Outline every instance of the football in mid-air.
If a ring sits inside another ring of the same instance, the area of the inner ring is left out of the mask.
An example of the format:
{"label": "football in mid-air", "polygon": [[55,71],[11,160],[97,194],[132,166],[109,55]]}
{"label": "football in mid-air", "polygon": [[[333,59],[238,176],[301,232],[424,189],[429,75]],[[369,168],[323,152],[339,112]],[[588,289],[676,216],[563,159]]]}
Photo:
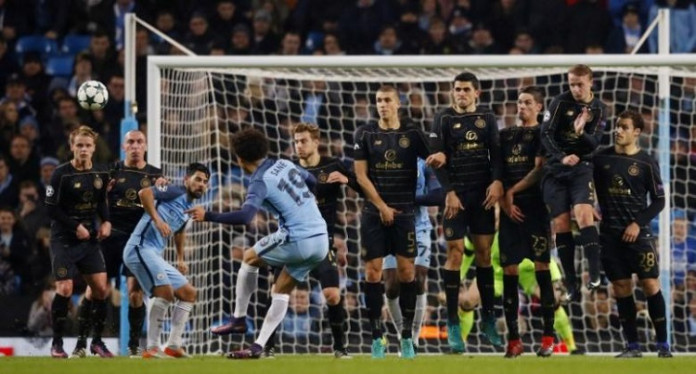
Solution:
{"label": "football in mid-air", "polygon": [[90,80],[83,83],[79,88],[77,92],[77,98],[81,107],[88,110],[96,110],[103,109],[106,105],[108,101],[108,90],[104,84],[95,80]]}

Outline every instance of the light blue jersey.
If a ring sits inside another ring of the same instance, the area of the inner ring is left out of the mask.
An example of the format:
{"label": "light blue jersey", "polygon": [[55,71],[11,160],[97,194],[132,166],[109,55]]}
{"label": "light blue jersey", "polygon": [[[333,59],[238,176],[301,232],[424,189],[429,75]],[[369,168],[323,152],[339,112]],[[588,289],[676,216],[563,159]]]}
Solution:
{"label": "light blue jersey", "polygon": [[314,196],[305,181],[310,175],[307,171],[297,166],[290,161],[279,159],[266,159],[252,175],[245,204],[250,204],[258,208],[263,208],[273,214],[279,220],[279,227],[288,232],[287,242],[291,242],[327,233],[326,224],[319,210]]}
{"label": "light blue jersey", "polygon": [[[430,191],[441,188],[441,186],[433,170],[425,165],[425,160],[418,158],[418,170],[416,188],[416,196],[425,196]],[[424,231],[430,231],[433,227],[429,215],[427,206],[421,206],[416,210],[415,219],[415,229],[417,232]]]}
{"label": "light blue jersey", "polygon": [[[184,228],[189,218],[185,211],[193,207],[193,202],[189,200],[185,187],[181,186],[163,186],[159,187],[151,187],[156,201],[156,210],[164,222],[166,222],[174,233],[178,232]],[[146,211],[138,223],[131,236],[127,244],[143,246],[157,249],[161,254],[164,250],[166,243],[160,232],[155,226],[151,217]]]}
{"label": "light blue jersey", "polygon": [[[163,259],[162,254],[166,246],[166,240],[155,225],[150,215],[146,211],[138,223],[124,249],[123,256],[123,262],[134,275],[145,292],[150,296],[154,287],[166,285],[171,285],[174,290],[181,288],[189,282],[178,269]],[[163,186],[159,187],[151,187],[156,201],[156,210],[163,221],[168,224],[174,234],[184,229],[189,218],[185,211],[193,207],[185,188],[180,186]]]}

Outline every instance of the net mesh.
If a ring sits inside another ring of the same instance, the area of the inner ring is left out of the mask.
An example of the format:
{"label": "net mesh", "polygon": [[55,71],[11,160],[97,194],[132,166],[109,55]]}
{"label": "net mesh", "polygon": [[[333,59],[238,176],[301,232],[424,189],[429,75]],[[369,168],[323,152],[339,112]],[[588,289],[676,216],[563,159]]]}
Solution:
{"label": "net mesh", "polygon": [[[181,177],[187,164],[194,161],[206,163],[213,171],[209,192],[204,199],[207,209],[226,211],[240,208],[244,196],[246,181],[229,150],[229,136],[243,127],[255,127],[269,137],[272,155],[292,156],[290,126],[298,121],[316,123],[322,130],[322,153],[352,163],[353,132],[359,126],[376,117],[372,103],[377,88],[383,84],[394,84],[401,97],[403,114],[410,117],[429,131],[435,112],[450,105],[450,81],[461,70],[452,68],[423,69],[369,68],[229,68],[165,68],[160,70],[161,157],[164,174],[169,177]],[[267,214],[260,212],[249,226],[239,227],[194,224],[189,229],[187,248],[191,282],[199,289],[199,297],[185,338],[192,353],[206,353],[231,349],[252,341],[262,322],[269,296],[268,272],[261,270],[258,292],[252,298],[249,314],[253,323],[245,337],[213,338],[207,332],[209,326],[226,322],[232,313],[234,284],[243,249],[276,228],[276,222]],[[696,320],[696,239],[693,224],[696,188],[692,165],[696,141],[696,130],[692,130],[696,101],[696,70],[674,66],[670,80],[671,159],[673,239],[671,276],[673,293],[665,296],[673,316],[671,331],[675,350],[696,350],[696,336],[692,326]],[[623,109],[638,110],[647,122],[640,141],[642,147],[654,153],[657,145],[657,67],[595,68],[594,91],[608,107],[610,124]],[[371,340],[362,292],[363,269],[359,257],[359,201],[354,193],[347,191],[338,211],[337,245],[347,246],[348,264],[340,270],[341,286],[348,317],[347,334],[350,351],[369,352]],[[500,128],[515,125],[517,91],[523,86],[536,85],[544,89],[547,101],[567,88],[565,68],[481,68],[469,70],[481,79],[481,102],[495,112]],[[330,351],[331,343],[326,306],[316,281],[310,280],[306,291],[295,292],[291,298],[289,313],[279,329],[277,350],[293,353]],[[590,352],[620,351],[623,345],[615,305],[608,287],[594,294],[585,294],[582,301],[567,305],[577,346]],[[440,228],[436,224],[428,286],[428,309],[420,345],[426,352],[447,352],[444,298],[440,270],[445,264],[445,244]],[[541,326],[536,296],[523,296],[520,307],[523,339],[528,342],[540,343]],[[638,293],[640,337],[646,342],[654,342],[644,297]],[[467,350],[471,352],[492,352],[477,323],[468,337]],[[388,336],[393,352],[397,344],[393,328],[388,324]],[[432,209],[432,221],[438,223],[437,209]],[[174,250],[167,253],[173,259]]]}

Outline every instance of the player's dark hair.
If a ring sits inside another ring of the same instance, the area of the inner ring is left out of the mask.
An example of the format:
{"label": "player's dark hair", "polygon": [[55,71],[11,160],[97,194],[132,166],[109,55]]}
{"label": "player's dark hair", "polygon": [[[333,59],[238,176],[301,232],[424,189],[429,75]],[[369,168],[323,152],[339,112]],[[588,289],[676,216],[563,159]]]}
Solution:
{"label": "player's dark hair", "polygon": [[186,176],[191,176],[195,173],[197,172],[201,172],[205,174],[207,178],[210,178],[210,171],[208,167],[200,163],[195,162],[188,165],[186,173]]}
{"label": "player's dark hair", "polygon": [[644,129],[645,124],[642,115],[637,112],[633,110],[627,110],[618,115],[618,120],[625,119],[631,119],[633,124],[634,129],[640,129],[642,133]]}
{"label": "player's dark hair", "polygon": [[231,145],[233,150],[239,158],[247,162],[253,162],[266,157],[269,147],[268,141],[263,133],[253,128],[248,128],[235,133],[231,138]]}
{"label": "player's dark hair", "polygon": [[569,74],[572,74],[578,76],[589,76],[590,80],[593,78],[593,72],[592,72],[591,68],[586,65],[582,64],[579,64],[572,66],[568,71]]}
{"label": "player's dark hair", "polygon": [[528,94],[532,96],[536,102],[542,105],[542,110],[544,106],[544,93],[542,89],[537,86],[527,86],[525,87],[524,87],[520,90],[518,95],[524,94]]}
{"label": "player's dark hair", "polygon": [[476,75],[472,73],[468,72],[464,72],[459,74],[454,78],[453,83],[456,82],[471,82],[471,83],[475,90],[479,90],[480,88],[480,84],[478,79]]}

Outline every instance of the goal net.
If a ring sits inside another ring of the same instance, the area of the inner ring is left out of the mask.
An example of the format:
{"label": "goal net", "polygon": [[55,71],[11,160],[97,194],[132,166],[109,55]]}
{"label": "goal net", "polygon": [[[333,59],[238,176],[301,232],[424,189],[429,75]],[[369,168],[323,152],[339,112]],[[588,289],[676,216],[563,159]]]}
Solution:
{"label": "goal net", "polygon": [[[338,157],[351,166],[353,134],[356,127],[376,118],[374,103],[375,90],[384,83],[396,86],[402,99],[402,114],[413,119],[428,132],[436,112],[450,105],[451,79],[465,69],[476,74],[481,82],[480,102],[494,111],[500,128],[515,126],[517,92],[523,86],[536,85],[544,89],[547,105],[553,96],[567,89],[566,71],[575,61],[564,61],[553,67],[478,67],[458,65],[422,68],[381,66],[365,67],[284,67],[281,59],[276,58],[276,66],[254,67],[253,63],[232,65],[233,59],[156,57],[149,62],[148,125],[150,138],[156,137],[160,142],[150,149],[150,160],[162,167],[166,177],[181,177],[188,162],[202,162],[213,170],[209,191],[203,202],[209,210],[226,211],[239,208],[244,198],[247,180],[231,155],[228,138],[241,128],[254,127],[268,135],[273,156],[293,156],[290,128],[296,122],[316,123],[322,130],[322,154]],[[676,351],[696,351],[696,289],[696,236],[693,222],[696,204],[696,180],[692,178],[696,133],[693,126],[696,106],[696,70],[673,65],[668,79],[669,98],[660,103],[658,65],[618,66],[591,64],[594,71],[594,92],[607,106],[610,125],[621,111],[631,108],[641,113],[647,124],[639,143],[669,167],[670,213],[662,216],[673,235],[660,233],[662,284],[671,317],[670,338]],[[249,312],[250,328],[246,337],[214,338],[207,331],[210,326],[226,322],[232,313],[234,284],[243,249],[278,226],[268,214],[259,213],[248,227],[201,224],[190,225],[187,249],[191,281],[200,291],[185,338],[192,354],[229,350],[252,342],[264,317],[270,293],[268,272],[263,269],[259,278],[259,292],[253,296]],[[359,216],[361,203],[353,192],[347,190],[338,210],[337,244],[347,247],[348,262],[340,271],[342,292],[348,317],[347,330],[348,348],[353,352],[369,352],[371,340],[363,296],[364,269],[360,260]],[[288,314],[278,330],[276,349],[284,353],[324,352],[332,349],[326,306],[316,280],[309,280],[306,289],[293,293]],[[589,352],[620,352],[623,342],[610,286],[595,293],[583,295],[582,301],[563,306],[570,317],[576,346]],[[439,225],[435,227],[428,287],[428,309],[420,339],[421,350],[428,352],[448,352],[442,273],[445,260],[445,244]],[[523,295],[520,304],[521,331],[528,350],[539,345],[541,330],[537,296]],[[636,292],[640,339],[649,346],[654,340],[644,295]],[[494,352],[482,334],[477,313],[473,329],[467,339],[467,352]],[[397,349],[397,339],[389,319],[385,318],[392,353]],[[669,115],[659,120],[659,106],[669,106]],[[433,224],[442,218],[431,208]],[[577,268],[586,269],[579,254]],[[500,307],[500,332],[505,332]],[[558,350],[566,346],[558,336]]]}

